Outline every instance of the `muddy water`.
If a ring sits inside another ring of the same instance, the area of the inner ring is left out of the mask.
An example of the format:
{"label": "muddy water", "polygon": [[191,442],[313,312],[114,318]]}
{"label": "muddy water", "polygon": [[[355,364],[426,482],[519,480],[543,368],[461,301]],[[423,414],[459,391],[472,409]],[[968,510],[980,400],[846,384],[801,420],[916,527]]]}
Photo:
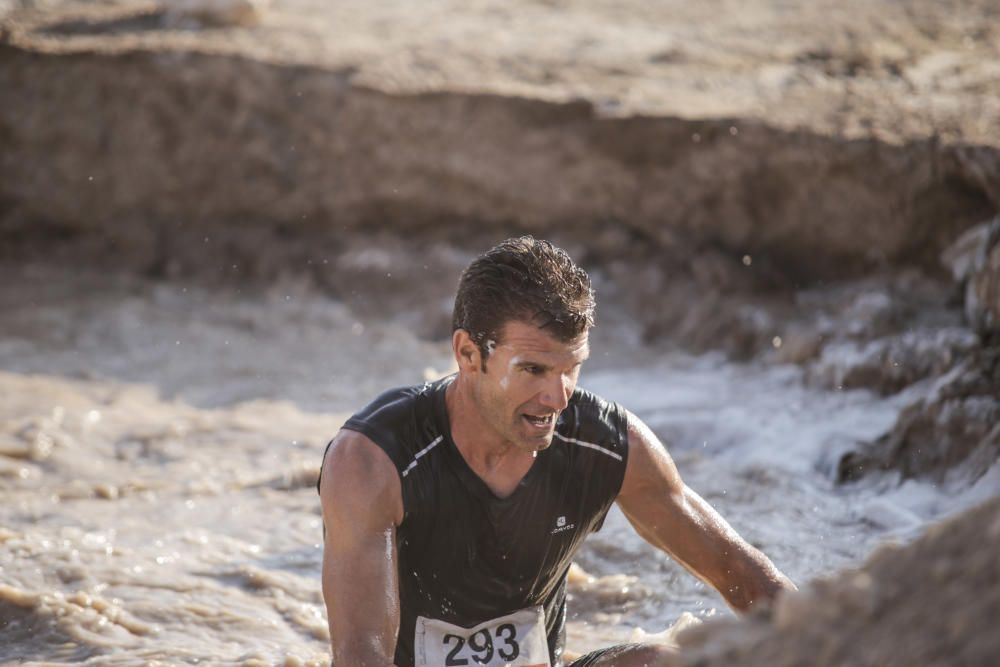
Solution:
{"label": "muddy water", "polygon": [[[383,388],[436,376],[450,369],[447,345],[422,342],[401,324],[359,319],[349,309],[292,282],[262,292],[216,291],[36,268],[2,270],[0,299],[0,661],[85,662],[91,664],[325,664],[328,638],[319,582],[321,523],[313,483],[324,444],[346,415]],[[972,489],[936,488],[914,482],[898,488],[887,480],[844,491],[831,487],[828,472],[836,452],[852,440],[872,437],[889,427],[906,396],[885,400],[865,392],[827,392],[806,388],[796,368],[730,364],[714,356],[655,355],[619,342],[595,340],[593,361],[581,380],[584,385],[629,406],[667,440],[687,482],[714,505],[797,582],[859,561],[883,538],[905,539],[935,516],[955,511],[998,487],[996,469]],[[570,648],[581,651],[664,629],[686,610],[698,617],[729,613],[718,596],[635,536],[617,511],[581,553],[571,609]]]}

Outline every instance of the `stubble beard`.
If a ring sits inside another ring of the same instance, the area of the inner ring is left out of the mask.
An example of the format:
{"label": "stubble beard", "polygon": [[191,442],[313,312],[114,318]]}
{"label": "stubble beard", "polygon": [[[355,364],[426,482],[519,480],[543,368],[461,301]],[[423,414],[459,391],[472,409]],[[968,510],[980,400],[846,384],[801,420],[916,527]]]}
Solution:
{"label": "stubble beard", "polygon": [[524,413],[520,405],[510,413],[502,396],[496,394],[484,396],[481,392],[477,392],[476,399],[477,408],[484,419],[499,436],[504,443],[508,443],[519,451],[535,453],[548,448],[551,444],[554,437],[554,424],[559,414],[553,414],[553,426],[545,435],[533,434],[529,433],[530,428],[523,417]]}
{"label": "stubble beard", "polygon": [[512,415],[513,422],[510,428],[512,437],[508,438],[519,450],[528,451],[533,453],[547,449],[552,443],[554,436],[554,427],[558,414],[552,414],[552,424],[545,433],[531,433],[531,427],[527,423],[524,417],[524,412],[519,405]]}

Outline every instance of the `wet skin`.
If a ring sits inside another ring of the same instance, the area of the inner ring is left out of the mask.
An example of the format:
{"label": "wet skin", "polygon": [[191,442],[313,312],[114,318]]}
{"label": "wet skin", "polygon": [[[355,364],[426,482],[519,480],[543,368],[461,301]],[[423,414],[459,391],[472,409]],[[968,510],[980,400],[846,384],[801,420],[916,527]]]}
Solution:
{"label": "wet skin", "polygon": [[[340,667],[392,665],[400,616],[397,574],[396,528],[404,516],[399,474],[386,453],[361,433],[343,430],[336,436],[322,467],[321,496],[326,537],[323,566],[323,590],[328,612],[334,661]],[[499,497],[511,494],[535,461],[536,452],[551,445],[555,421],[575,389],[581,365],[589,353],[586,334],[566,343],[527,323],[512,321],[504,327],[501,338],[485,361],[466,331],[458,330],[453,337],[453,349],[459,370],[446,395],[453,440],[470,466]],[[742,539],[712,507],[683,483],[670,455],[655,434],[638,418],[628,413],[628,461],[622,487],[615,501],[640,536],[672,557],[719,592],[731,606],[741,611],[774,598],[781,591],[795,587],[764,554]],[[593,667],[665,667],[676,664],[677,656],[665,646],[642,645],[623,647],[597,660]]]}
{"label": "wet skin", "polygon": [[446,398],[453,439],[469,465],[500,498],[512,493],[533,463],[536,452],[550,446],[559,414],[566,406],[576,387],[581,367],[589,354],[588,337],[586,333],[570,341],[560,341],[532,324],[513,320],[504,326],[500,339],[486,359],[482,358],[481,351],[464,330],[455,331],[453,345],[460,372],[447,391]]}

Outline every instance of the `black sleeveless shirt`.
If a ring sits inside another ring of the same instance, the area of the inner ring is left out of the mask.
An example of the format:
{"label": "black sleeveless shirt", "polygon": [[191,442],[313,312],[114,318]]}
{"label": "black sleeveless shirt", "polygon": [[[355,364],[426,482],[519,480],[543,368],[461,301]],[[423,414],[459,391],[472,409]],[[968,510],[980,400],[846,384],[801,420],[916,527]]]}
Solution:
{"label": "black sleeveless shirt", "polygon": [[348,420],[342,428],[363,433],[388,454],[400,475],[404,515],[397,532],[400,626],[394,663],[399,667],[413,667],[415,623],[418,615],[468,627],[526,608],[543,606],[550,658],[554,666],[562,664],[566,614],[566,577],[571,561],[586,536],[600,528],[622,485],[628,454],[626,413],[621,407],[578,388],[557,421],[551,446],[541,451],[515,492],[500,500],[470,468],[452,440],[444,393],[453,376],[435,382],[387,391]]}

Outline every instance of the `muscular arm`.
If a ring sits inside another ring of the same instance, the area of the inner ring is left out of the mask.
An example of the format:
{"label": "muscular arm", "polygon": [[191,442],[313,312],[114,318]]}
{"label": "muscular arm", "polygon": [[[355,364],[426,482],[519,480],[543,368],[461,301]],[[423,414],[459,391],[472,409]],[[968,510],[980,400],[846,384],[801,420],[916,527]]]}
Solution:
{"label": "muscular arm", "polygon": [[691,572],[717,589],[732,607],[745,612],[756,602],[770,600],[782,589],[794,589],[792,582],[776,568],[764,554],[741,538],[731,526],[704,500],[684,484],[669,454],[651,430],[637,418],[629,414],[629,456],[624,483],[617,500],[625,515],[643,538],[669,554]]}
{"label": "muscular arm", "polygon": [[392,665],[399,624],[399,603],[396,564],[395,528],[402,519],[402,503],[399,479],[395,468],[385,453],[366,437],[353,431],[341,430],[324,459],[320,489],[325,535],[322,576],[323,594],[327,609],[334,663],[339,667],[385,667]]}

